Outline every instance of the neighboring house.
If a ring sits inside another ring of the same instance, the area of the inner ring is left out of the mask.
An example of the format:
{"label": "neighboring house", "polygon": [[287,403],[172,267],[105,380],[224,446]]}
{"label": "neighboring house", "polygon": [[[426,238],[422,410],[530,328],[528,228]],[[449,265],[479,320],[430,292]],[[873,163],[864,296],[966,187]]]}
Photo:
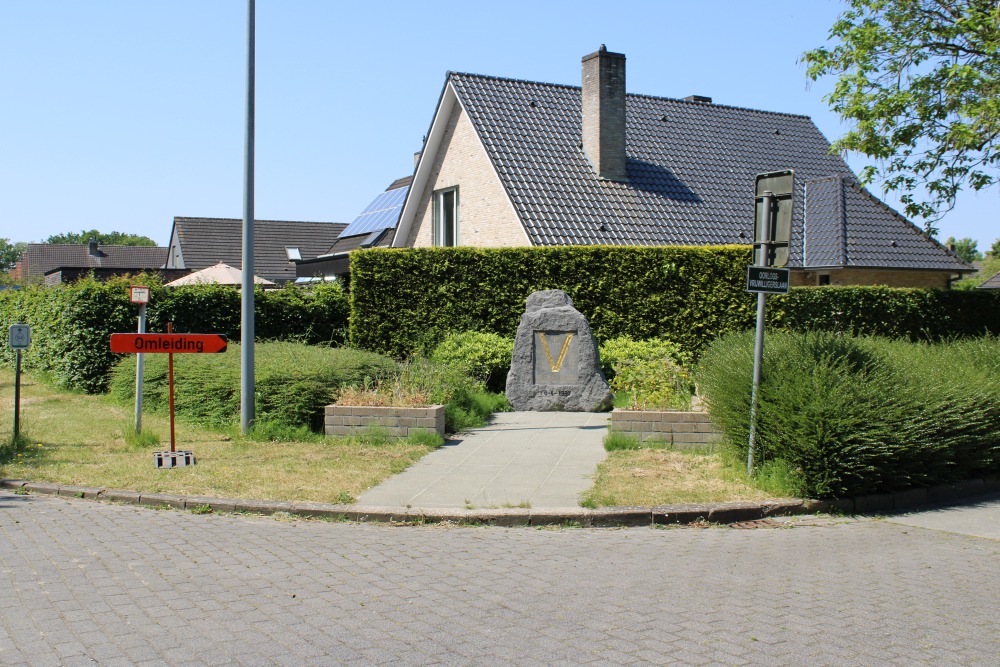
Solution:
{"label": "neighboring house", "polygon": [[644,246],[752,243],[754,179],[757,174],[787,169],[795,170],[793,223],[789,260],[793,285],[879,284],[947,288],[951,280],[972,269],[858,184],[844,159],[829,153],[830,145],[808,117],[713,104],[711,98],[694,95],[683,100],[625,93],[625,56],[602,48],[583,58],[583,86],[578,87],[449,72],[392,242],[395,247],[466,245],[490,247],[610,244]]}
{"label": "neighboring house", "polygon": [[977,287],[979,289],[1000,289],[1000,271],[986,280]]}
{"label": "neighboring house", "polygon": [[[345,224],[326,222],[254,220],[254,274],[277,283],[293,281],[296,277],[294,261],[315,257],[329,248],[345,228]],[[243,220],[235,219],[174,217],[167,257],[167,267],[197,271],[223,262],[234,267],[242,267],[242,238]]]}
{"label": "neighboring house", "polygon": [[381,193],[342,231],[334,244],[323,254],[312,259],[304,259],[296,263],[297,276],[301,279],[306,280],[317,278],[329,279],[349,272],[349,252],[360,248],[381,247],[390,247],[395,228],[412,179],[410,176],[395,180],[385,191]]}
{"label": "neighboring house", "polygon": [[71,282],[87,275],[93,275],[99,281],[115,276],[145,272],[162,274],[168,280],[182,275],[163,271],[167,256],[167,248],[111,245],[101,245],[92,239],[88,244],[28,244],[15,268],[10,272],[11,279],[29,282],[43,282],[49,286],[64,282]]}

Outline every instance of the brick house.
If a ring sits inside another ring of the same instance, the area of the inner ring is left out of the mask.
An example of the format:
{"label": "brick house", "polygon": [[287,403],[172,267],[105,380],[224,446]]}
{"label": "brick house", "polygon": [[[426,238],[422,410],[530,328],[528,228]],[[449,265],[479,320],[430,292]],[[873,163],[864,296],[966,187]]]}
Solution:
{"label": "brick house", "polygon": [[793,285],[881,284],[894,286],[944,288],[971,268],[861,186],[842,157],[829,154],[830,145],[808,117],[713,104],[710,97],[696,96],[677,99],[625,93],[625,56],[602,48],[584,58],[582,87],[449,72],[392,240],[393,247],[468,245],[486,247],[569,245],[695,245],[752,243],[754,177],[761,173],[786,169],[795,170],[794,203],[789,265]]}
{"label": "brick house", "polygon": [[[254,274],[278,284],[294,281],[296,277],[296,261],[315,257],[324,252],[334,243],[346,226],[342,223],[295,221],[254,220]],[[185,269],[189,272],[208,268],[222,262],[234,267],[242,267],[242,233],[243,221],[239,219],[175,217],[166,256],[166,269]]]}
{"label": "brick house", "polygon": [[17,264],[9,274],[13,280],[27,282],[42,282],[50,286],[74,281],[82,277],[91,275],[98,280],[104,280],[116,276],[143,273],[157,273],[169,280],[184,274],[164,270],[167,253],[167,248],[98,244],[93,238],[88,244],[28,244]]}

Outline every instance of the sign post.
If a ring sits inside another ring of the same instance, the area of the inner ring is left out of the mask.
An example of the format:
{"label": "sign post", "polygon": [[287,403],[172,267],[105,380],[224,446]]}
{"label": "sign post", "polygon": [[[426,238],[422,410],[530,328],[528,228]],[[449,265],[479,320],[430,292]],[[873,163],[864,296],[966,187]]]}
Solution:
{"label": "sign post", "polygon": [[[135,423],[134,430],[137,435],[141,433],[144,368],[144,353],[137,353],[136,368],[135,397]],[[139,304],[138,329],[139,334],[145,333],[146,327],[146,312],[150,289],[145,286],[130,286],[130,299],[132,303]]]}
{"label": "sign post", "polygon": [[747,469],[748,475],[753,473],[756,433],[757,394],[761,378],[764,344],[766,294],[788,292],[788,270],[769,268],[774,266],[781,267],[787,265],[793,205],[794,173],[788,170],[759,174],[755,179],[754,266],[748,267],[748,280],[747,291],[758,293],[755,345],[750,418]]}
{"label": "sign post", "polygon": [[227,351],[228,338],[220,334],[173,334],[172,322],[167,324],[168,334],[131,333],[121,333],[111,334],[110,347],[112,353],[168,353],[168,373],[171,452],[154,452],[156,467],[177,467],[195,464],[193,451],[176,452],[174,396],[173,353],[219,353]]}
{"label": "sign post", "polygon": [[11,349],[15,351],[16,362],[15,367],[15,390],[14,411],[13,442],[16,443],[19,438],[19,424],[20,416],[19,412],[20,390],[21,361],[22,351],[29,348],[31,339],[30,334],[30,326],[20,323],[10,325],[9,332],[9,344]]}

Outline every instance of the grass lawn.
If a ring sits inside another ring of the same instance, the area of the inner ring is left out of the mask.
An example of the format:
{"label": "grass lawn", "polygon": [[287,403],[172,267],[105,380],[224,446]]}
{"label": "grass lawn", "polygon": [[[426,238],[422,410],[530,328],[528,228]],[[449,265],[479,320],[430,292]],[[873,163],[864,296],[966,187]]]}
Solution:
{"label": "grass lawn", "polygon": [[[22,373],[20,433],[30,439],[26,451],[0,467],[1,477],[96,487],[222,497],[323,502],[351,502],[364,490],[399,472],[432,450],[434,446],[381,437],[329,438],[306,442],[255,442],[224,431],[201,428],[177,422],[177,450],[193,450],[198,463],[191,468],[155,469],[152,451],[169,449],[169,422],[166,415],[144,414],[142,433],[159,435],[160,445],[133,446],[126,442],[124,435],[134,419],[134,409],[115,404],[107,397],[64,391]],[[13,429],[14,375],[10,368],[0,370],[0,443],[10,443]]]}
{"label": "grass lawn", "polygon": [[761,501],[777,498],[770,493],[753,487],[742,470],[719,452],[679,450],[656,448],[611,451],[598,468],[592,489],[585,494],[581,504],[586,507],[617,506],[647,506],[734,501]]}

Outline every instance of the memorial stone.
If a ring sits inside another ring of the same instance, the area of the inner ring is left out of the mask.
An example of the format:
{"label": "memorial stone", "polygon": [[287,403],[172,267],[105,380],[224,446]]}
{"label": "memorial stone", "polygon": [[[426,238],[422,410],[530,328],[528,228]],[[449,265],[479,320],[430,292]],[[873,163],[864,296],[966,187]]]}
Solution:
{"label": "memorial stone", "polygon": [[516,334],[511,366],[506,385],[506,395],[514,409],[520,411],[601,411],[610,409],[613,399],[609,386],[601,370],[597,344],[586,318],[573,307],[571,299],[562,290],[547,290],[533,293],[529,297]]}

